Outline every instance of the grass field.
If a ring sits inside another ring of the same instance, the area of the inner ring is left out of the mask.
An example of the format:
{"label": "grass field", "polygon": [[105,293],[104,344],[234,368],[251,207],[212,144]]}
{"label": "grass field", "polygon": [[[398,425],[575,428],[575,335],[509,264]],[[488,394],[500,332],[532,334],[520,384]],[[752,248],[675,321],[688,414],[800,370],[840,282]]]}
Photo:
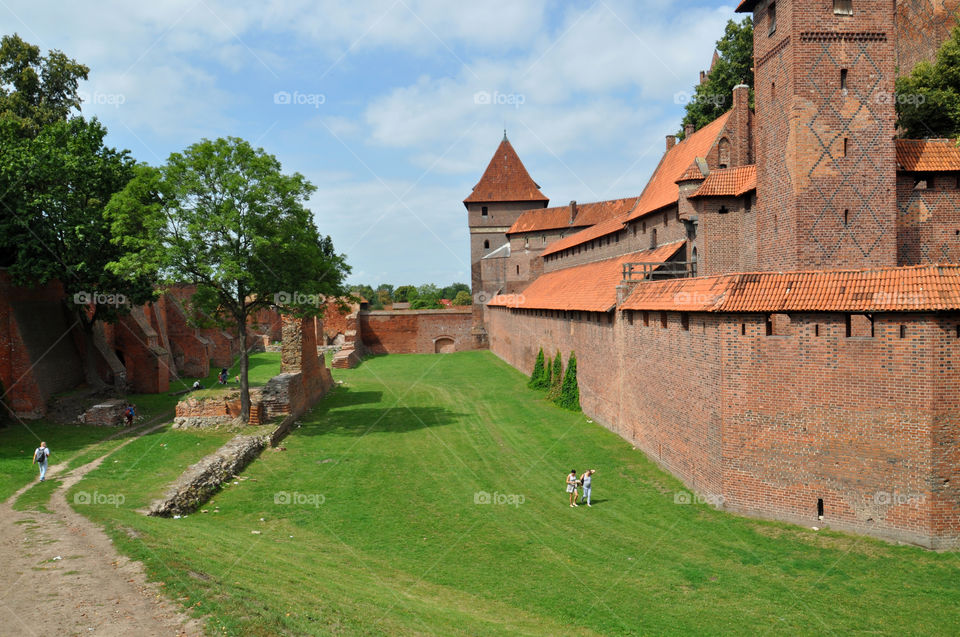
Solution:
{"label": "grass field", "polygon": [[[736,517],[699,505],[674,504],[680,485],[623,440],[577,414],[559,410],[525,387],[525,378],[485,351],[443,356],[391,356],[369,359],[356,369],[335,372],[344,384],[311,412],[284,442],[285,451],[268,451],[200,512],[178,520],[146,518],[135,511],[160,494],[181,469],[222,443],[222,434],[162,431],[129,444],[73,488],[113,503],[74,506],[78,511],[105,525],[119,549],[144,562],[150,575],[187,608],[208,618],[208,632],[241,635],[305,634],[582,635],[599,634],[960,634],[960,561],[957,554],[939,554],[858,537]],[[596,468],[593,508],[568,508],[562,482],[569,469]]]}

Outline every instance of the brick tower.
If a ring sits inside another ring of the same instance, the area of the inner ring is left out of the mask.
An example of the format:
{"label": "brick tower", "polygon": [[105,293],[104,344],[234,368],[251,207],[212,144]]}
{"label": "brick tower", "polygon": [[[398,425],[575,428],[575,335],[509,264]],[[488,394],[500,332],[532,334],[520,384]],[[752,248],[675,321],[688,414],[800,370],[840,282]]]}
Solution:
{"label": "brick tower", "polygon": [[895,0],[743,0],[737,10],[754,12],[754,53],[755,57],[758,267],[764,270],[796,270],[896,266],[896,215],[894,123],[895,41]]}
{"label": "brick tower", "polygon": [[471,249],[471,282],[474,302],[473,309],[473,332],[478,345],[486,345],[486,333],[484,327],[484,304],[490,297],[500,292],[505,282],[490,277],[484,278],[481,261],[485,256],[507,244],[506,233],[524,210],[546,207],[549,201],[530,176],[504,132],[504,137],[478,183],[474,187],[472,192],[463,202],[467,210]]}

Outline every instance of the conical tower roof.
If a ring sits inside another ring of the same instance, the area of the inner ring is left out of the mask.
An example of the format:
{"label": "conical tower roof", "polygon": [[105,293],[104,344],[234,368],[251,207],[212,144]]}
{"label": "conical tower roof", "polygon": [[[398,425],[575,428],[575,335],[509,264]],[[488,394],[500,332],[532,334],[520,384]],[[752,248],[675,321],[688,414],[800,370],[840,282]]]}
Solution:
{"label": "conical tower roof", "polygon": [[539,189],[539,185],[533,181],[505,134],[503,139],[478,183],[474,186],[473,191],[463,203],[498,202],[515,201],[548,202],[549,200]]}

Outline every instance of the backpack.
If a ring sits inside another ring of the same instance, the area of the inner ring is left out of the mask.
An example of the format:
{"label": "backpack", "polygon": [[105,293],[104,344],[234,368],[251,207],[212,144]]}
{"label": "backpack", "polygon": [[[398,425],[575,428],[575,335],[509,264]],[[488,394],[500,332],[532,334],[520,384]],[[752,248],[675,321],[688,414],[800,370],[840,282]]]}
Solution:
{"label": "backpack", "polygon": [[46,459],[46,451],[42,448],[38,448],[35,454],[35,460],[38,464],[42,464]]}

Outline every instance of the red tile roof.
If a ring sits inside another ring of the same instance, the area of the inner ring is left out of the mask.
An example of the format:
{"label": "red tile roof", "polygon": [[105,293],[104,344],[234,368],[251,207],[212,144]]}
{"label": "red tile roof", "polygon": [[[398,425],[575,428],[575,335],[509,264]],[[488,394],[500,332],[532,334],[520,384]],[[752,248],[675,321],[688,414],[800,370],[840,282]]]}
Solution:
{"label": "red tile roof", "polygon": [[699,164],[696,159],[695,159],[686,170],[676,181],[677,183],[685,181],[698,180],[702,180],[705,178]]}
{"label": "red tile roof", "polygon": [[550,201],[539,191],[539,185],[534,182],[509,141],[504,137],[478,183],[474,186],[473,191],[464,201],[465,204],[475,202],[531,201]]}
{"label": "red tile roof", "polygon": [[955,140],[947,139],[929,139],[925,140],[901,139],[896,141],[896,156],[898,167],[902,170],[913,172],[946,171],[960,171],[960,148]]}
{"label": "red tile roof", "polygon": [[594,239],[604,236],[622,229],[630,213],[625,213],[617,217],[612,218],[580,231],[572,235],[556,241],[549,245],[540,255],[544,257],[564,250],[568,248],[586,243]]}
{"label": "red tile roof", "polygon": [[642,194],[638,204],[628,219],[635,219],[678,201],[679,192],[676,181],[698,157],[705,157],[717,141],[729,118],[729,111],[691,135],[665,153]]}
{"label": "red tile roof", "polygon": [[591,226],[614,217],[623,215],[633,209],[637,202],[638,196],[628,198],[590,203],[577,204],[578,212],[574,222],[570,224],[570,205],[565,206],[536,209],[523,212],[507,233],[529,232],[570,227]]}
{"label": "red tile roof", "polygon": [[639,252],[619,257],[545,273],[532,282],[520,295],[500,295],[493,298],[487,305],[519,308],[605,312],[614,308],[616,304],[616,288],[622,278],[622,265],[630,261],[663,262],[675,255],[686,242],[681,241],[661,246],[656,249]]}
{"label": "red tile roof", "polygon": [[689,197],[716,196],[740,196],[757,188],[756,165],[750,165],[744,166],[717,170],[710,172],[700,187]]}
{"label": "red tile roof", "polygon": [[620,308],[631,310],[662,310],[704,312],[789,312],[812,311],[861,312],[960,310],[960,265],[926,265],[871,270],[852,270],[742,273],[685,279],[676,279],[639,283]]}

